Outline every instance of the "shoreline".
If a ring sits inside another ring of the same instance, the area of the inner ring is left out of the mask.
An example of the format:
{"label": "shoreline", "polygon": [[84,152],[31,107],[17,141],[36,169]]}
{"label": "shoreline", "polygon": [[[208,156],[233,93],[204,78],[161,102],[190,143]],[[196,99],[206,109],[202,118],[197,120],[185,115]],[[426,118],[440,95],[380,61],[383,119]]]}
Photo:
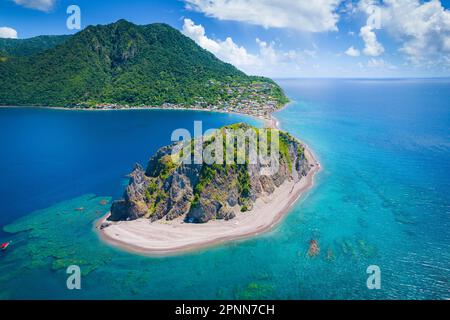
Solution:
{"label": "shoreline", "polygon": [[[273,194],[257,199],[252,210],[245,213],[236,210],[236,217],[228,221],[221,220],[211,221],[205,224],[191,224],[185,223],[179,218],[172,221],[158,221],[151,223],[146,219],[139,219],[131,221],[124,221],[113,224],[101,230],[100,225],[105,222],[110,213],[93,222],[93,228],[101,241],[108,245],[127,252],[147,256],[158,257],[169,256],[192,252],[220,245],[229,242],[242,240],[254,237],[271,230],[281,222],[291,210],[293,205],[308,191],[314,186],[314,177],[321,170],[321,166],[314,154],[307,144],[301,141],[305,149],[305,154],[311,166],[308,174],[299,181],[288,181],[276,189]],[[273,113],[268,117],[230,111],[190,108],[136,107],[108,109],[104,108],[90,109],[59,107],[29,106],[35,108],[45,108],[57,110],[82,111],[108,111],[131,110],[166,110],[195,111],[228,114],[234,114],[240,116],[248,117],[263,123],[265,127],[279,129],[280,123]],[[287,107],[291,103],[288,103],[276,111],[278,112]],[[27,108],[27,106],[9,106],[13,108]]]}
{"label": "shoreline", "polygon": [[[240,116],[246,116],[258,121],[262,121],[267,127],[274,128],[278,128],[278,121],[272,114],[270,117],[266,117],[250,114],[233,111],[226,111],[213,109],[197,108],[191,108],[185,107],[175,108],[153,107],[122,107],[110,109],[106,108],[76,108],[62,107],[40,106],[6,106],[0,105],[0,109],[3,108],[30,108],[45,109],[56,110],[73,111],[77,112],[81,111],[90,112],[126,111],[147,110],[177,111],[189,111],[208,112],[213,113],[228,114]],[[289,103],[276,111],[277,112],[283,110]],[[275,120],[276,121],[273,125],[272,122]]]}
{"label": "shoreline", "polygon": [[321,168],[320,164],[306,145],[302,143],[305,147],[305,155],[312,166],[307,175],[298,181],[289,181],[280,186],[270,195],[257,199],[252,210],[244,213],[236,212],[236,217],[227,221],[222,220],[210,221],[205,224],[195,224],[183,223],[181,218],[170,221],[161,220],[150,223],[149,220],[143,218],[131,221],[123,221],[113,224],[101,230],[100,225],[108,219],[109,213],[98,220],[94,224],[94,228],[101,241],[118,249],[131,253],[155,257],[172,256],[196,251],[217,246],[226,243],[251,238],[274,229],[288,214],[296,202],[308,191],[314,186],[314,178]]}

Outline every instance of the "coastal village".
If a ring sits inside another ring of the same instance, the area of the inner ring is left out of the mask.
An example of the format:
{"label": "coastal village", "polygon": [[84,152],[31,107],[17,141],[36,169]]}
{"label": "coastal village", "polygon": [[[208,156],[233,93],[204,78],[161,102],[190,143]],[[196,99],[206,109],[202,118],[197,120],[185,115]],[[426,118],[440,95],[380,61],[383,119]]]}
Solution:
{"label": "coastal village", "polygon": [[106,103],[96,104],[88,106],[82,103],[74,105],[73,108],[87,109],[86,108],[107,110],[120,109],[134,109],[138,108],[153,109],[178,109],[205,110],[229,113],[239,113],[266,119],[270,119],[271,114],[283,106],[278,97],[273,94],[276,85],[268,82],[253,82],[245,85],[232,83],[221,83],[217,81],[211,80],[208,85],[221,87],[221,98],[217,104],[208,104],[202,97],[198,97],[192,105],[169,103],[164,103],[159,106],[135,105],[124,105],[112,103]]}

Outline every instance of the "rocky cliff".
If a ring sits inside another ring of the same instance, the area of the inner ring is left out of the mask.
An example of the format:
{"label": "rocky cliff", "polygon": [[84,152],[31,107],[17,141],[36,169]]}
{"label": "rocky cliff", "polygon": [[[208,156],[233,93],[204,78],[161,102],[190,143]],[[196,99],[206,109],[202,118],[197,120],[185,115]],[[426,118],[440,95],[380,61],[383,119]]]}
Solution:
{"label": "rocky cliff", "polygon": [[[305,158],[303,145],[287,133],[278,131],[279,139],[279,163],[278,170],[270,175],[262,174],[262,164],[249,162],[247,157],[245,164],[175,164],[171,155],[176,145],[167,146],[158,150],[148,163],[146,170],[141,166],[137,164],[129,176],[130,180],[122,199],[113,202],[109,221],[133,220],[140,218],[146,218],[152,221],[163,219],[171,220],[181,217],[187,222],[196,223],[205,223],[213,219],[232,219],[237,212],[251,210],[254,202],[260,197],[271,194],[286,181],[298,180],[307,175],[310,167]],[[259,130],[244,124],[238,124],[221,128],[221,132],[230,128]],[[238,153],[236,141],[233,143],[234,153]],[[249,147],[245,145],[247,152]]]}

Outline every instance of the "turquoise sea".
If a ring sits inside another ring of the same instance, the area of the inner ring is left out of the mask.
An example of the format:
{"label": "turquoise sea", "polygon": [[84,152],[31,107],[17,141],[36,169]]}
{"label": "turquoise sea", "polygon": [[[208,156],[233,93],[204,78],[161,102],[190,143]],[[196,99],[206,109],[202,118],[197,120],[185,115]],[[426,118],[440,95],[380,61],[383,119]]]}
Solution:
{"label": "turquoise sea", "polygon": [[[205,129],[242,121],[258,124],[253,119],[234,115],[188,111],[74,111],[28,108],[0,108],[0,211],[1,241],[12,240],[12,245],[0,254],[0,299],[36,298],[41,299],[388,299],[450,299],[450,79],[362,80],[303,79],[278,81],[293,102],[277,114],[281,127],[303,140],[312,148],[323,167],[314,186],[276,229],[259,237],[180,256],[157,258],[139,256],[116,250],[100,242],[91,227],[95,219],[109,210],[109,201],[120,196],[127,181],[126,176],[136,161],[144,164],[157,148],[170,142],[170,133],[177,128],[193,130],[193,120],[202,120]],[[80,265],[82,271],[81,290],[67,290],[65,269],[72,264]],[[369,290],[366,285],[368,265],[378,265],[381,270],[381,290]],[[307,257],[310,239],[317,239],[321,251],[317,257]]]}

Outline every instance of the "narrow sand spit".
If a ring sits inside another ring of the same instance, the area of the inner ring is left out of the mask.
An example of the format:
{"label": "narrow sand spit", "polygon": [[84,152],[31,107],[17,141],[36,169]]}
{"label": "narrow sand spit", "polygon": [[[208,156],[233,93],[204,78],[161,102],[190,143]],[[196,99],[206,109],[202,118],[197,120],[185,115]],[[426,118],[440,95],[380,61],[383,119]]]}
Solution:
{"label": "narrow sand spit", "polygon": [[132,221],[125,221],[114,223],[104,229],[100,229],[100,225],[106,220],[109,214],[96,221],[96,228],[102,240],[109,244],[131,252],[152,256],[170,255],[190,251],[220,244],[229,241],[248,238],[269,230],[279,223],[288,212],[292,206],[307,190],[313,186],[315,174],[320,170],[320,166],[309,149],[305,145],[305,155],[312,166],[307,176],[296,182],[292,181],[286,182],[271,195],[257,199],[252,210],[244,213],[238,212],[236,207],[236,217],[228,221],[219,220],[201,224],[184,223],[181,218],[171,221],[158,221],[151,223],[146,219],[140,219]]}

